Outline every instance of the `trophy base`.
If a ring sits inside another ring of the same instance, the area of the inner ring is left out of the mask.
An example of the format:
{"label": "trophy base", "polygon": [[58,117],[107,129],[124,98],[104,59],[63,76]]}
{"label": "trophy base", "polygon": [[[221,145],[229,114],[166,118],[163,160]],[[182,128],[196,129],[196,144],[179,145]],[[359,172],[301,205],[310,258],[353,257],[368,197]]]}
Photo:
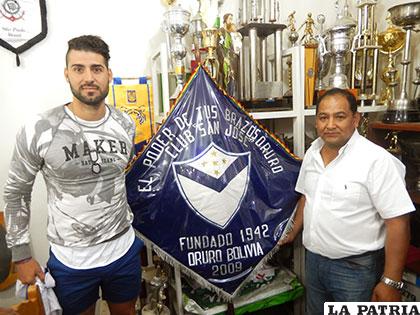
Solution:
{"label": "trophy base", "polygon": [[251,101],[241,100],[240,102],[244,107],[246,109],[255,111],[262,110],[266,111],[271,110],[290,110],[292,107],[292,98],[290,97],[291,98],[286,98],[270,100],[255,100]]}
{"label": "trophy base", "polygon": [[396,123],[415,122],[419,122],[420,120],[420,111],[418,110],[387,110],[384,114],[382,121],[383,123],[387,123],[391,124]]}
{"label": "trophy base", "polygon": [[358,106],[372,106],[374,102],[374,100],[372,99],[362,99],[358,98],[357,101]]}

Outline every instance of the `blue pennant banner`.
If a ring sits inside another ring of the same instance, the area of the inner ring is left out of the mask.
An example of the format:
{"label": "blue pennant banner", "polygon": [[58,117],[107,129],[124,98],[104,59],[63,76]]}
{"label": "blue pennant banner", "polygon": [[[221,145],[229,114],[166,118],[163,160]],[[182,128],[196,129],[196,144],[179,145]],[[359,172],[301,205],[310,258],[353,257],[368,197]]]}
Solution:
{"label": "blue pennant banner", "polygon": [[299,197],[294,190],[301,162],[298,158],[294,157],[285,146],[271,135],[245,112],[243,108],[216,86],[205,70],[199,67],[188,82],[167,119],[139,157],[134,161],[127,175],[127,191],[129,203],[134,213],[133,225],[143,237],[158,247],[158,252],[172,264],[180,264],[181,270],[193,276],[203,284],[228,298],[235,296],[245,282],[273,252],[294,210]]}

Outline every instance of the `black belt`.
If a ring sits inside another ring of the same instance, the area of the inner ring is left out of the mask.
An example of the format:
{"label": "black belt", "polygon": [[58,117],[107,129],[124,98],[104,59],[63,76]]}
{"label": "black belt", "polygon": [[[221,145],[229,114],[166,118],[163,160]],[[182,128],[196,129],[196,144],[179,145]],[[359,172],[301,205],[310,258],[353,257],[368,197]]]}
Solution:
{"label": "black belt", "polygon": [[364,257],[369,256],[374,256],[385,253],[384,252],[384,248],[383,248],[376,250],[372,251],[368,251],[364,253],[356,255],[349,256],[345,257],[342,258],[344,259],[348,259]]}

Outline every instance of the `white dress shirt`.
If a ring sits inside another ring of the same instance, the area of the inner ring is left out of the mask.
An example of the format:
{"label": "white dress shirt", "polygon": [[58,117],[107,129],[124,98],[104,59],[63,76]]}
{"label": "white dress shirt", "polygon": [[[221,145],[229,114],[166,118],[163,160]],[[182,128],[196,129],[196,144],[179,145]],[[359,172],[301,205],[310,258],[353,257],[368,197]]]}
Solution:
{"label": "white dress shirt", "polygon": [[321,137],[315,140],[305,155],[296,186],[296,190],[304,195],[306,199],[304,214],[303,245],[310,251],[333,259],[341,258],[379,249],[385,246],[385,230],[384,219],[396,217],[414,211],[415,208],[405,187],[405,166],[396,158],[381,147],[360,136],[356,130],[348,142],[340,149],[337,157],[325,167],[320,152],[324,143]]}

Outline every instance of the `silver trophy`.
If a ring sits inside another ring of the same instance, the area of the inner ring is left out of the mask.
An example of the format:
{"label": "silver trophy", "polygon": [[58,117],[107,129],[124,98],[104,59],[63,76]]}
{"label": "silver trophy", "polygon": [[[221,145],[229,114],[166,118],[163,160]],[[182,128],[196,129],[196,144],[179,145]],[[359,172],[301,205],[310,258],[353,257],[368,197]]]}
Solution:
{"label": "silver trophy", "polygon": [[415,69],[416,73],[416,77],[413,81],[414,86],[415,84],[415,89],[413,94],[413,98],[417,103],[418,101],[418,87],[420,84],[420,66],[417,66]]}
{"label": "silver trophy", "polygon": [[203,20],[201,12],[201,0],[198,0],[199,4],[198,12],[197,13],[191,20],[191,31],[193,39],[194,51],[195,59],[197,63],[201,62],[201,50],[204,48],[203,43],[203,38],[202,31],[207,28],[206,24]]}
{"label": "silver trophy", "polygon": [[389,107],[383,118],[383,122],[388,123],[413,122],[420,121],[420,111],[414,106],[414,102],[409,98],[407,90],[408,75],[410,60],[410,40],[412,31],[416,25],[420,24],[420,1],[398,5],[393,7],[388,10],[391,14],[391,19],[394,24],[401,27],[406,30],[406,39],[404,49],[403,58],[401,62],[403,66],[402,80],[401,93],[399,98],[394,100]]}
{"label": "silver trophy", "polygon": [[184,77],[185,72],[184,61],[187,51],[182,41],[183,37],[185,36],[189,29],[190,21],[190,12],[184,9],[179,5],[170,8],[164,15],[165,19],[165,24],[167,32],[169,33],[173,41],[170,46],[171,55],[175,61],[174,69],[176,77],[177,85],[174,93],[171,97],[172,100],[177,97],[183,86],[185,80]]}
{"label": "silver trophy", "polygon": [[[275,100],[280,100],[283,94],[282,77],[283,73],[282,54],[282,33],[286,25],[279,24],[279,5],[278,0],[243,0],[240,2],[241,22],[242,27],[237,30],[242,36],[243,40],[242,49],[240,53],[240,100],[244,102],[263,102],[268,99]],[[274,59],[271,61],[269,57],[269,48],[272,47],[274,52]]]}
{"label": "silver trophy", "polygon": [[314,38],[318,41],[317,52],[317,64],[316,85],[315,89],[318,91],[326,89],[326,85],[324,84],[323,79],[329,71],[331,62],[331,52],[327,50],[326,36],[324,32],[323,26],[325,22],[325,16],[321,14],[317,16],[317,20],[320,25],[319,30],[319,34]]}
{"label": "silver trophy", "polygon": [[148,292],[147,303],[142,310],[142,314],[170,315],[170,311],[168,307],[164,303],[166,299],[166,295],[165,292],[168,287],[168,279],[165,273],[159,265],[157,265],[155,274],[148,285]]}
{"label": "silver trophy", "polygon": [[357,34],[355,35],[352,47],[352,60],[351,83],[351,88],[356,88],[356,80],[357,82],[360,93],[360,105],[364,106],[366,100],[372,101],[372,105],[376,105],[377,97],[377,70],[379,50],[380,46],[378,44],[375,17],[375,7],[377,3],[377,0],[357,0],[358,15],[357,28]]}
{"label": "silver trophy", "polygon": [[[343,89],[348,89],[349,87],[347,76],[346,74],[348,65],[346,61],[350,51],[355,28],[356,24],[350,15],[348,9],[347,0],[343,10],[337,14],[337,19],[333,27],[328,31],[329,35],[330,50],[335,60],[335,70],[329,79],[329,87],[335,87]],[[336,3],[336,7],[338,10],[338,0]]]}

